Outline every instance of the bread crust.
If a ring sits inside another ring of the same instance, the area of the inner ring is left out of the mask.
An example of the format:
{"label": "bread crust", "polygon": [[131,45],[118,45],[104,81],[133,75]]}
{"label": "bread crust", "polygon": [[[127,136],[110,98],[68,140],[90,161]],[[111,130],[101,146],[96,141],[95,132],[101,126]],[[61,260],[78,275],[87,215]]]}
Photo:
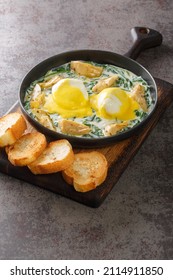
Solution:
{"label": "bread crust", "polygon": [[44,150],[46,148],[47,144],[46,138],[42,133],[36,132],[31,132],[33,133],[28,133],[22,136],[12,145],[7,149],[6,150],[8,157],[9,161],[14,165],[19,166],[25,166],[36,160]]}
{"label": "bread crust", "polygon": [[108,169],[108,165],[107,161],[105,157],[102,153],[95,151],[91,152],[83,152],[76,154],[75,154],[73,163],[66,169],[62,171],[62,175],[64,179],[68,184],[73,185],[76,191],[81,192],[86,192],[94,189],[98,186],[102,184],[105,180],[107,176]]}
{"label": "bread crust", "polygon": [[0,118],[0,147],[4,147],[8,145],[14,144],[16,141],[16,140],[20,138],[26,129],[27,127],[26,122],[22,114],[16,112],[14,113],[10,113]]}
{"label": "bread crust", "polygon": [[74,155],[71,144],[65,139],[61,139],[63,140],[57,140],[49,143],[47,147],[43,152],[35,161],[28,165],[28,167],[31,171],[32,173],[37,174],[46,174],[55,173],[63,170],[67,168],[72,163],[74,159]]}

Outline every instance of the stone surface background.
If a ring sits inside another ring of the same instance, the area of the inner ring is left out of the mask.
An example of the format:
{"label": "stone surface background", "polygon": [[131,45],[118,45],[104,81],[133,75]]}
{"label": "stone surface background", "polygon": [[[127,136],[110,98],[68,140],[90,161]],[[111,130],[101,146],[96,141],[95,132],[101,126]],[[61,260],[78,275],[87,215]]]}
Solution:
{"label": "stone surface background", "polygon": [[[89,208],[67,199],[0,173],[0,259],[173,259],[173,180],[172,176],[173,168],[173,106],[171,105],[130,164],[111,193],[100,207],[96,209]],[[4,1],[0,0],[0,115],[3,115],[16,102],[21,81],[27,72],[39,62],[58,53],[74,49],[88,48],[112,51],[122,54],[126,52],[131,44],[130,29],[135,26],[146,26],[157,30],[162,33],[164,39],[162,46],[147,50],[138,57],[138,62],[150,71],[152,75],[173,83],[173,27],[172,23],[173,9],[173,0],[149,0],[145,1],[137,0],[94,0],[48,0],[42,1],[26,0]]]}

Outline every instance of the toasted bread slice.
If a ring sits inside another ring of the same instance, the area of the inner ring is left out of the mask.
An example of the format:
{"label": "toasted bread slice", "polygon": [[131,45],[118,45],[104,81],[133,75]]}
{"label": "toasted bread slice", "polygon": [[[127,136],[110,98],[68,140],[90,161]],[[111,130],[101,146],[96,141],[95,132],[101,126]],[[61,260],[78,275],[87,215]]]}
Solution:
{"label": "toasted bread slice", "polygon": [[68,167],[70,165],[71,165],[74,159],[74,154],[71,145],[67,140],[63,139],[62,140],[58,140],[56,141],[50,142],[46,149],[43,152],[35,161],[28,165],[28,167],[31,171],[32,173],[37,174],[46,174],[55,173],[59,171],[61,171]]}
{"label": "toasted bread slice", "polygon": [[102,183],[103,183],[106,178],[107,175],[108,167],[107,161],[105,157],[102,153],[95,151],[91,152],[83,152],[76,154],[73,162],[67,169],[63,170],[62,174],[65,181],[69,184],[73,185],[76,191],[81,192],[86,192],[94,189]]}
{"label": "toasted bread slice", "polygon": [[26,122],[22,114],[16,112],[14,113],[10,113],[0,118],[0,147],[4,147],[8,145],[14,144],[16,140],[20,138],[26,129],[27,125],[26,126]]}
{"label": "toasted bread slice", "polygon": [[14,165],[21,166],[25,166],[36,160],[44,150],[46,148],[47,144],[46,137],[42,134],[38,132],[34,132],[32,133],[28,133],[22,136],[12,145],[7,149],[6,149],[8,156],[9,161]]}

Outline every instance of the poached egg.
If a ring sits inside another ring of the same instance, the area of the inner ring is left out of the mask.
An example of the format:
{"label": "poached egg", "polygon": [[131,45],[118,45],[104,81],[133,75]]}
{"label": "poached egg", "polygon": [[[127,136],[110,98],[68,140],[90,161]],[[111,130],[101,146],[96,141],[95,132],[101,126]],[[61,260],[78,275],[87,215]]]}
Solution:
{"label": "poached egg", "polygon": [[134,111],[138,109],[139,109],[139,104],[131,98],[129,94],[125,91],[117,87],[110,87],[112,88],[107,88],[103,90],[98,94],[96,94],[92,96],[90,101],[92,106],[95,110],[98,116],[102,118],[109,119],[114,119],[116,118],[122,120],[130,120],[136,118],[135,112]]}
{"label": "poached egg", "polygon": [[64,78],[57,82],[52,88],[52,92],[48,96],[45,103],[44,108],[50,113],[56,113],[60,114],[63,118],[80,117],[88,116],[92,115],[92,111],[89,100],[87,91],[82,81],[78,79],[70,78]]}

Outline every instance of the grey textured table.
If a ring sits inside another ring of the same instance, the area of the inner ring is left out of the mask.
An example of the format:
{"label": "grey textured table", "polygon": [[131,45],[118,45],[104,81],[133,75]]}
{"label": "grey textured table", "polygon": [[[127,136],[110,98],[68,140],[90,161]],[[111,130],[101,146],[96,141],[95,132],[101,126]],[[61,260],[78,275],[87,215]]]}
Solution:
{"label": "grey textured table", "polygon": [[[0,173],[0,259],[173,259],[173,253],[173,107],[171,105],[121,177],[116,186],[99,208],[93,209],[60,196]],[[162,33],[164,38],[162,46],[145,51],[137,61],[150,71],[152,75],[172,83],[173,61],[173,30],[172,21],[173,1],[104,0],[100,1],[83,0],[61,0],[40,1],[28,0],[4,1],[0,0],[0,81],[1,85],[0,102],[0,115],[4,114],[17,100],[20,83],[25,74],[35,65],[45,58],[67,50],[86,48],[113,51],[123,54],[127,51],[131,43],[130,29],[135,26],[147,26],[157,30]]]}

